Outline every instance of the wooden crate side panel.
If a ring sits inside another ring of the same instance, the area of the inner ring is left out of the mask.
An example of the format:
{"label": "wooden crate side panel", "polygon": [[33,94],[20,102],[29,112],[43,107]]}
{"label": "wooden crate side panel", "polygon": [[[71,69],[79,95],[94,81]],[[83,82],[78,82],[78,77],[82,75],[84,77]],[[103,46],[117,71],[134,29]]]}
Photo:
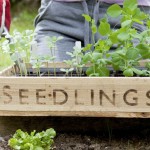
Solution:
{"label": "wooden crate side panel", "polygon": [[150,78],[37,78],[28,78],[6,77],[4,78],[0,78],[0,115],[13,115],[30,116],[34,115],[41,116],[46,116],[50,115],[55,116],[94,116],[117,117],[149,117],[150,109]]}
{"label": "wooden crate side panel", "polygon": [[10,66],[5,69],[1,71],[0,72],[0,76],[5,76],[3,77],[10,76],[14,76],[15,72],[15,66]]}

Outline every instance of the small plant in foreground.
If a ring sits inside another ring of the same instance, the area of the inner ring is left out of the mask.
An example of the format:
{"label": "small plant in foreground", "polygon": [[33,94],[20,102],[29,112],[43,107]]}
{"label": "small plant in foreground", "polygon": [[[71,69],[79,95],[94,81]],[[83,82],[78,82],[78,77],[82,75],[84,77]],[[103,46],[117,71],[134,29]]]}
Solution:
{"label": "small plant in foreground", "polygon": [[26,132],[24,132],[21,130],[20,129],[16,131],[16,132],[10,140],[9,138],[8,145],[14,150],[50,150],[52,149],[52,145],[54,142],[54,140],[53,140],[56,135],[56,133],[54,129],[51,128],[41,132],[36,133],[36,131],[34,131],[29,134]]}

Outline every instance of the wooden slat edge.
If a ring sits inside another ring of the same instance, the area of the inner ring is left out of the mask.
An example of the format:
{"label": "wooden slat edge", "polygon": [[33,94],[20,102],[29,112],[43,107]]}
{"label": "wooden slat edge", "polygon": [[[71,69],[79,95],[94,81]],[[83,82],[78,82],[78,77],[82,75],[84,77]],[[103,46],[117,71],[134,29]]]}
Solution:
{"label": "wooden slat edge", "polygon": [[12,75],[13,70],[14,66],[13,64],[12,66],[10,66],[1,71],[0,72],[0,76],[8,76]]}
{"label": "wooden slat edge", "polygon": [[81,112],[83,111],[77,112],[69,112],[69,113],[65,111],[61,112],[63,111],[59,112],[57,110],[57,114],[56,112],[38,112],[40,111],[34,112],[29,112],[17,111],[17,114],[16,111],[0,111],[0,116],[56,116],[73,117],[107,117],[124,118],[150,118],[150,113],[148,112],[131,112],[133,113],[129,112]]}

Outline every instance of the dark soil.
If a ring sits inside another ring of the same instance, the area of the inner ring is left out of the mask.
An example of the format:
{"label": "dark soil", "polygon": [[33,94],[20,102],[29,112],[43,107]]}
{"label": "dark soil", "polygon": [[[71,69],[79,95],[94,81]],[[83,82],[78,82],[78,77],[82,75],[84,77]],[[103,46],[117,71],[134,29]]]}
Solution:
{"label": "dark soil", "polygon": [[[135,134],[133,135],[129,133],[124,137],[116,136],[111,135],[108,137],[100,135],[93,135],[69,134],[58,134],[56,138],[55,139],[55,145],[53,146],[53,150],[150,150],[150,145],[149,140],[150,142],[150,136],[148,136],[148,137],[144,135],[146,133],[144,133],[140,135]],[[0,150],[11,150],[7,144],[8,139],[12,136],[5,136],[7,137],[0,138]]]}
{"label": "dark soil", "polygon": [[[81,117],[83,118],[69,117],[5,117],[0,117],[0,123],[5,124],[7,133],[11,133],[7,136],[0,137],[0,150],[10,150],[7,144],[8,141],[11,137],[15,130],[20,128],[24,131],[31,130],[27,132],[33,131],[33,129],[40,131],[44,130],[50,127],[52,127],[56,130],[57,134],[56,139],[55,137],[54,142],[53,150],[150,150],[150,119],[137,119],[129,118],[125,119],[121,118],[87,118]],[[13,124],[11,123],[13,119]]]}

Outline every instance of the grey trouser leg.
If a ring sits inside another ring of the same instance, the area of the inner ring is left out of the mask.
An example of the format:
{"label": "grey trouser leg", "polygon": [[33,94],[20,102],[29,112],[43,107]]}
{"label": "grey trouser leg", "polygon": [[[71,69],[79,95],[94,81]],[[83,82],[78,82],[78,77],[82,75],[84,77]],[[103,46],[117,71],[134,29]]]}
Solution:
{"label": "grey trouser leg", "polygon": [[[46,4],[45,7],[45,11],[43,8],[46,3],[44,0],[42,0],[43,5],[41,7],[39,11],[42,12],[37,17],[35,21],[36,28],[35,29],[36,36],[35,39],[38,43],[38,47],[37,54],[41,55],[43,54],[47,54],[49,53],[49,49],[45,40],[45,36],[51,36],[49,37],[56,36],[63,36],[63,40],[60,40],[57,44],[56,57],[56,61],[62,61],[69,58],[69,57],[70,56],[66,55],[66,52],[72,51],[76,41],[83,41],[84,37],[84,18],[82,17],[83,11],[82,5],[81,2],[75,2],[69,3],[52,1],[51,5],[46,7]],[[49,2],[47,2],[48,6]]]}

